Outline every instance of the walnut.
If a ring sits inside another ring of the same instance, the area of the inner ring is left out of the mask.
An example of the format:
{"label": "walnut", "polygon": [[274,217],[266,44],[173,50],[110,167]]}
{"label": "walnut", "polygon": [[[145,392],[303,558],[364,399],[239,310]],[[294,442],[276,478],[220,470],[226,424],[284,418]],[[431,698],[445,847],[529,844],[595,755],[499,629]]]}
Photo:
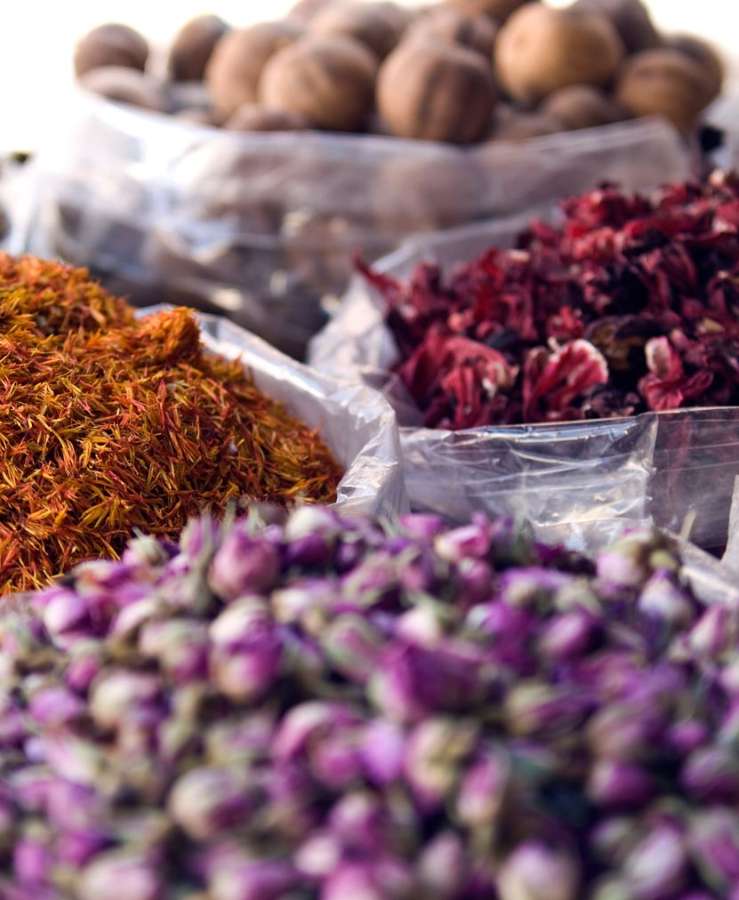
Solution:
{"label": "walnut", "polygon": [[556,9],[532,3],[515,12],[499,33],[496,48],[497,73],[504,88],[516,100],[525,104],[535,104],[557,90],[574,84],[605,85],[615,76],[623,55],[623,46],[614,26],[604,17],[571,9]]}
{"label": "walnut", "polygon": [[205,78],[217,113],[223,121],[244,104],[257,102],[259,83],[263,70],[271,57],[300,38],[305,30],[295,21],[285,21],[264,22],[245,29],[231,31],[219,41],[206,68]]}
{"label": "walnut", "polygon": [[445,43],[456,44],[480,53],[488,59],[492,57],[493,50],[498,28],[488,16],[466,14],[450,6],[440,6],[421,17],[409,28],[405,39],[439,40]]}
{"label": "walnut", "polygon": [[314,127],[338,131],[353,131],[361,128],[371,112],[376,74],[376,61],[371,52],[353,39],[341,36],[310,35],[280,51],[267,64],[260,83],[259,98],[261,103],[268,108],[303,117]]}
{"label": "walnut", "polygon": [[149,47],[143,36],[133,29],[125,25],[110,22],[95,28],[80,40],[75,48],[74,65],[76,74],[79,78],[93,69],[105,67],[117,67],[128,68],[144,71],[149,53]]}
{"label": "walnut", "polygon": [[170,75],[174,81],[199,81],[203,79],[207,65],[216,45],[229,29],[228,24],[216,15],[203,15],[189,21],[179,30],[170,49],[167,66]]}
{"label": "walnut", "polygon": [[487,130],[496,102],[496,91],[490,65],[476,52],[457,46],[416,39],[405,41],[390,55],[381,68],[378,79],[377,100],[379,113],[391,132],[397,136],[466,144],[480,140]]}

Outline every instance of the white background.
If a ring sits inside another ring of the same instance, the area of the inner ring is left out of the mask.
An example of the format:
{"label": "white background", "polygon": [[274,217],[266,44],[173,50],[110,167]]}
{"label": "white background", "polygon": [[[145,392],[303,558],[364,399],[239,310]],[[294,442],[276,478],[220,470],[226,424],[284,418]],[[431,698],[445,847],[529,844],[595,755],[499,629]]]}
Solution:
{"label": "white background", "polygon": [[[0,79],[4,122],[0,134],[0,149],[34,149],[41,139],[50,139],[44,122],[59,112],[71,87],[71,57],[76,39],[91,27],[106,21],[123,21],[139,29],[155,43],[165,44],[179,25],[195,14],[214,11],[235,25],[281,16],[291,7],[291,0],[183,0],[172,2],[165,0],[0,0],[2,36],[2,50],[0,54]],[[666,30],[687,30],[715,40],[729,57],[739,57],[739,0],[651,0],[649,4],[657,24]],[[418,5],[418,0],[407,0],[408,5]],[[566,5],[566,0],[552,0],[559,5]]]}

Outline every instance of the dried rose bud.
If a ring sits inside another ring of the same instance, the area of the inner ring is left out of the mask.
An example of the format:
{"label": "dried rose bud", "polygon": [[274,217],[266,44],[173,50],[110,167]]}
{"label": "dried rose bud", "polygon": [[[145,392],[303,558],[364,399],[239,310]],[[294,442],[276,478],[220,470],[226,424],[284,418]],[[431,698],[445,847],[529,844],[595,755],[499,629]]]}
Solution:
{"label": "dried rose bud", "polygon": [[501,900],[576,900],[579,896],[579,886],[580,878],[577,864],[571,857],[539,843],[525,843],[515,849],[502,865],[497,880],[497,887]]}
{"label": "dried rose bud", "polygon": [[739,617],[735,611],[726,606],[716,604],[707,609],[689,633],[689,645],[693,653],[702,658],[708,658],[714,660],[727,650],[733,650],[739,637]]}
{"label": "dried rose bud", "polygon": [[112,840],[109,836],[93,830],[85,831],[69,831],[63,832],[56,842],[56,857],[60,862],[76,869],[83,867],[104,850],[110,847]]}
{"label": "dried rose bud", "polygon": [[214,682],[225,695],[236,701],[248,702],[265,693],[279,675],[282,657],[282,644],[267,605],[256,598],[245,598],[227,607],[210,626],[210,635],[212,642],[210,654],[210,669]]}
{"label": "dried rose bud", "polygon": [[460,822],[472,829],[494,824],[498,818],[507,795],[510,783],[510,761],[503,752],[486,752],[478,757],[465,772],[460,785],[455,807],[456,815]]}
{"label": "dried rose bud", "polygon": [[45,811],[49,822],[61,830],[84,832],[99,826],[104,817],[105,805],[99,793],[93,787],[80,785],[66,780],[54,778],[49,783],[44,792]]}
{"label": "dried rose bud", "polygon": [[310,749],[310,771],[317,782],[334,791],[346,790],[360,779],[363,767],[355,734],[338,729],[335,733],[331,734],[316,742]]}
{"label": "dried rose bud", "polygon": [[103,897],[114,897],[118,900],[161,900],[165,886],[163,876],[155,862],[142,855],[138,855],[124,850],[113,850],[99,855],[81,872],[78,894],[81,900],[99,900]]}
{"label": "dried rose bud", "polygon": [[208,514],[189,522],[181,534],[179,543],[182,554],[190,561],[195,562],[201,559],[210,559],[220,540],[220,534],[221,530],[219,524]]}
{"label": "dried rose bud", "polygon": [[330,828],[346,847],[358,852],[372,853],[382,846],[388,834],[389,822],[384,808],[379,799],[369,792],[355,791],[346,794],[340,798],[330,811],[328,822]]}
{"label": "dried rose bud", "polygon": [[670,546],[662,536],[653,531],[638,531],[627,535],[598,556],[597,565],[598,577],[605,582],[624,588],[636,588],[644,584],[653,572],[661,569],[667,572],[676,572],[679,568],[679,561],[672,552]]}
{"label": "dried rose bud", "polygon": [[416,797],[425,809],[433,809],[443,804],[451,795],[462,774],[464,763],[473,750],[477,737],[477,729],[474,724],[442,718],[430,718],[415,727],[408,740],[405,762],[405,775]]}
{"label": "dried rose bud", "polygon": [[361,734],[359,752],[363,766],[368,777],[380,786],[391,784],[401,776],[405,752],[405,736],[403,731],[398,725],[381,718],[368,722]]}
{"label": "dried rose bud", "polygon": [[555,617],[551,622],[547,624],[540,637],[538,644],[540,653],[547,659],[557,662],[561,662],[578,657],[587,650],[593,639],[597,626],[596,622],[590,614],[582,610],[574,610]]}
{"label": "dried rose bud", "polygon": [[80,641],[71,650],[69,654],[69,661],[65,674],[66,685],[72,690],[80,694],[86,693],[93,682],[100,672],[104,664],[102,643],[94,641]]}
{"label": "dried rose bud", "polygon": [[676,582],[674,576],[670,572],[658,571],[645,583],[640,596],[638,606],[641,611],[648,616],[663,622],[673,628],[686,626],[694,619],[694,605],[687,594]]}
{"label": "dried rose bud", "polygon": [[33,694],[29,704],[29,713],[38,725],[46,727],[60,726],[72,722],[82,716],[85,711],[85,706],[81,699],[75,694],[63,687],[47,687]]}
{"label": "dried rose bud", "polygon": [[482,657],[472,645],[445,643],[428,649],[412,643],[398,642],[386,649],[372,678],[369,689],[371,698],[384,713],[399,721],[415,721],[432,712],[453,711],[474,702],[484,689],[481,679]]}
{"label": "dried rose bud", "polygon": [[345,900],[345,898],[361,898],[361,900],[410,900],[414,896],[415,884],[408,870],[400,862],[385,858],[370,863],[352,862],[347,861],[341,864],[324,883],[321,894],[321,900]]}
{"label": "dried rose bud", "polygon": [[99,782],[106,765],[106,755],[104,749],[93,741],[62,732],[45,734],[43,738],[43,753],[48,764],[59,776],[82,785],[94,786]]}
{"label": "dried rose bud", "polygon": [[390,553],[378,551],[374,555],[365,558],[344,577],[342,587],[342,594],[348,600],[364,608],[379,605],[395,597],[401,589],[401,575],[398,560]]}
{"label": "dried rose bud", "polygon": [[90,713],[98,726],[105,729],[117,728],[127,716],[138,715],[139,711],[150,710],[153,716],[160,697],[161,686],[159,679],[155,676],[121,669],[103,673],[92,686],[89,707]]}
{"label": "dried rose bud", "polygon": [[274,738],[275,724],[274,716],[265,712],[224,719],[211,725],[204,737],[208,761],[216,765],[244,763],[268,754]]}
{"label": "dried rose bud", "polygon": [[327,626],[323,634],[321,644],[328,660],[336,670],[349,679],[363,684],[370,676],[378,662],[383,644],[383,635],[367,620],[357,615],[346,614],[337,618]]}
{"label": "dried rose bud", "polygon": [[361,720],[349,705],[324,702],[309,702],[293,707],[281,722],[273,747],[274,756],[281,761],[288,761],[303,755],[311,744],[332,733],[334,729],[361,724]]}
{"label": "dried rose bud", "polygon": [[695,813],[691,818],[689,828],[689,842],[691,854],[707,883],[726,890],[739,883],[739,817],[734,809],[722,808],[715,808]]}
{"label": "dried rose bud", "polygon": [[43,621],[50,634],[60,646],[66,646],[75,634],[83,633],[91,627],[89,605],[86,599],[73,591],[63,588],[53,588],[43,594]]}
{"label": "dried rose bud", "polygon": [[484,559],[491,549],[493,534],[489,521],[484,517],[478,517],[472,524],[448,531],[437,536],[434,541],[434,552],[443,559],[453,563],[459,563],[463,560],[470,558],[475,559]]}
{"label": "dried rose bud", "polygon": [[708,741],[711,733],[705,724],[694,719],[690,719],[676,722],[667,730],[666,739],[669,746],[673,748],[682,756],[687,755]]}
{"label": "dried rose bud", "polygon": [[608,759],[625,761],[637,759],[649,753],[659,735],[658,724],[654,717],[640,707],[626,703],[602,707],[589,721],[586,729],[588,742],[593,752],[597,755]]}
{"label": "dried rose bud", "polygon": [[298,873],[289,861],[264,859],[244,862],[239,864],[233,862],[216,871],[209,882],[209,897],[213,900],[281,900],[299,885]]}
{"label": "dried rose bud", "polygon": [[47,843],[43,838],[29,835],[18,841],[13,849],[13,873],[18,884],[31,888],[45,884],[53,866],[53,855]]}
{"label": "dried rose bud", "polygon": [[284,533],[286,541],[290,542],[314,535],[319,535],[328,541],[332,541],[343,532],[343,524],[334,511],[325,507],[306,505],[297,508],[291,512],[284,526]]}
{"label": "dried rose bud", "polygon": [[513,607],[528,608],[534,608],[539,604],[551,604],[553,596],[564,588],[570,580],[570,576],[555,570],[538,567],[528,567],[510,570],[501,576],[498,585],[498,598]]}
{"label": "dried rose bud", "polygon": [[462,838],[454,832],[448,831],[438,835],[424,848],[418,863],[419,876],[424,895],[442,900],[450,900],[460,895],[468,872],[468,863],[464,844]]}
{"label": "dried rose bud", "polygon": [[459,587],[459,601],[466,609],[475,604],[482,603],[490,600],[493,592],[493,571],[491,565],[486,561],[477,559],[473,560],[468,559],[459,564],[457,576],[457,580]]}
{"label": "dried rose bud", "polygon": [[714,746],[695,750],[686,760],[681,773],[681,783],[691,796],[702,802],[711,801],[731,801],[739,797],[739,755],[730,747]]}
{"label": "dried rose bud", "polygon": [[194,840],[207,840],[244,823],[255,807],[255,800],[244,773],[229,768],[201,767],[190,771],[178,779],[171,789],[168,807],[173,818]]}
{"label": "dried rose bud", "polygon": [[647,801],[654,791],[653,779],[641,768],[632,764],[616,760],[602,759],[594,765],[588,783],[588,796],[596,805],[612,808],[640,807]]}
{"label": "dried rose bud", "polygon": [[528,681],[520,681],[507,694],[504,704],[504,713],[507,724],[512,733],[518,736],[548,735],[568,732],[580,724],[584,716],[586,696],[578,697],[570,692],[542,682]]}
{"label": "dried rose bud", "polygon": [[262,538],[254,538],[248,534],[244,528],[237,525],[230,530],[223,540],[212,561],[209,573],[209,584],[219,596],[231,601],[244,593],[257,593],[269,588],[274,584],[279,573],[279,556],[275,547]]}
{"label": "dried rose bud", "polygon": [[624,862],[630,853],[637,845],[642,835],[634,819],[626,816],[618,816],[602,820],[594,829],[590,838],[590,843],[595,856],[605,864],[618,866]]}
{"label": "dried rose bud", "polygon": [[339,865],[325,881],[321,893],[321,900],[347,900],[347,898],[361,898],[361,900],[390,900],[390,896],[384,893],[382,887],[373,876],[371,868],[367,865],[347,862]]}
{"label": "dried rose bud", "polygon": [[331,608],[337,595],[336,587],[329,579],[295,579],[288,587],[274,591],[271,596],[271,607],[276,620],[284,624],[292,624],[308,620],[314,613],[318,612],[321,623],[326,611]]}
{"label": "dried rose bud", "polygon": [[167,620],[149,622],[142,627],[139,637],[139,649],[145,657],[157,660],[161,668],[179,682],[201,678],[207,673],[208,629],[206,624],[194,619],[175,618]]}
{"label": "dried rose bud", "polygon": [[313,833],[297,851],[295,861],[297,869],[303,874],[312,879],[325,878],[337,867],[342,857],[343,849],[341,840],[338,835],[326,831]]}
{"label": "dried rose bud", "polygon": [[444,635],[444,625],[442,611],[434,608],[430,605],[418,605],[397,618],[395,633],[397,637],[407,642],[431,648],[440,643]]}
{"label": "dried rose bud", "polygon": [[661,825],[652,830],[630,853],[624,862],[623,870],[635,900],[659,900],[664,897],[673,895],[686,886],[689,861],[684,836],[675,828],[669,825]]}
{"label": "dried rose bud", "polygon": [[177,550],[176,546],[164,543],[151,536],[138,536],[131,539],[122,557],[122,562],[131,570],[140,572],[144,577],[148,572],[154,573],[157,568],[170,561]]}
{"label": "dried rose bud", "polygon": [[403,534],[412,539],[426,543],[431,543],[435,537],[445,530],[445,524],[443,520],[439,515],[416,513],[407,515],[401,517],[399,523],[400,529]]}

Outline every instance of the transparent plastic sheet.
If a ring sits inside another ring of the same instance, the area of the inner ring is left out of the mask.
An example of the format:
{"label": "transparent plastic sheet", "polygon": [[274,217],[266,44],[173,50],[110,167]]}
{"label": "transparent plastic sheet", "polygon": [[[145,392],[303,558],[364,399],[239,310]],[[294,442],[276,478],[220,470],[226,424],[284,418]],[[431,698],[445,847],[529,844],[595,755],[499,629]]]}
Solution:
{"label": "transparent plastic sheet", "polygon": [[[732,489],[739,472],[739,408],[685,410],[671,413],[649,413],[627,419],[476,429],[452,432],[422,428],[420,414],[391,371],[399,352],[384,322],[380,297],[363,279],[355,277],[336,316],[311,343],[310,362],[322,371],[351,375],[383,392],[398,413],[411,506],[465,518],[478,508],[490,512],[519,513],[531,519],[538,535],[566,540],[573,546],[587,546],[628,522],[651,521],[675,532],[688,534],[696,545],[719,552],[726,546]],[[509,221],[468,227],[445,236],[414,240],[378,263],[377,269],[397,277],[406,277],[421,260],[435,261],[445,267],[474,258],[491,245],[509,246],[526,219],[518,218]]]}
{"label": "transparent plastic sheet", "polygon": [[13,254],[21,254],[26,247],[31,205],[28,201],[28,179],[26,175],[26,167],[11,157],[1,157],[0,162],[0,250]]}
{"label": "transparent plastic sheet", "polygon": [[142,306],[168,299],[223,313],[292,355],[302,356],[309,338],[325,323],[325,310],[346,288],[350,276],[352,252],[358,249],[368,258],[379,258],[412,234],[443,231],[470,222],[546,208],[562,196],[589,189],[604,179],[619,181],[630,188],[643,188],[688,174],[689,154],[674,130],[658,120],[643,120],[536,139],[520,144],[490,143],[466,150],[445,145],[366,136],[309,133],[252,135],[213,130],[78,94],[49,133],[54,135],[35,162],[35,219],[28,250],[85,265]]}
{"label": "transparent plastic sheet", "polygon": [[[257,386],[269,396],[282,403],[299,419],[319,432],[339,462],[346,470],[339,486],[336,506],[344,511],[393,517],[407,510],[407,500],[403,478],[398,432],[393,411],[379,394],[357,383],[349,383],[314,371],[282,354],[262,340],[219,316],[199,314],[203,342],[209,350],[230,359],[239,359],[251,373]],[[140,310],[142,315],[169,307],[161,305]]]}

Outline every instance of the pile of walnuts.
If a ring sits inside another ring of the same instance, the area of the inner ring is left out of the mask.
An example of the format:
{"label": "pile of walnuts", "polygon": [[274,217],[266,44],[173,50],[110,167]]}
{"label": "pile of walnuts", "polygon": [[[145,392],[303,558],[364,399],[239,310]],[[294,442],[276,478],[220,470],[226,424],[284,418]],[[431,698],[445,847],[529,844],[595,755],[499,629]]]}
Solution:
{"label": "pile of walnuts", "polygon": [[632,117],[662,115],[684,133],[691,133],[705,108],[720,94],[724,75],[722,62],[713,48],[694,36],[661,36],[640,0],[579,0],[567,8],[553,8],[538,0],[444,0],[418,10],[375,0],[301,0],[286,19],[234,30],[214,14],[189,21],[177,34],[168,54],[165,74],[156,74],[147,40],[129,27],[112,23],[92,30],[77,46],[74,66],[83,86],[110,99],[237,131],[319,130],[389,134],[404,138],[467,144],[488,140],[512,140],[605,124]]}

